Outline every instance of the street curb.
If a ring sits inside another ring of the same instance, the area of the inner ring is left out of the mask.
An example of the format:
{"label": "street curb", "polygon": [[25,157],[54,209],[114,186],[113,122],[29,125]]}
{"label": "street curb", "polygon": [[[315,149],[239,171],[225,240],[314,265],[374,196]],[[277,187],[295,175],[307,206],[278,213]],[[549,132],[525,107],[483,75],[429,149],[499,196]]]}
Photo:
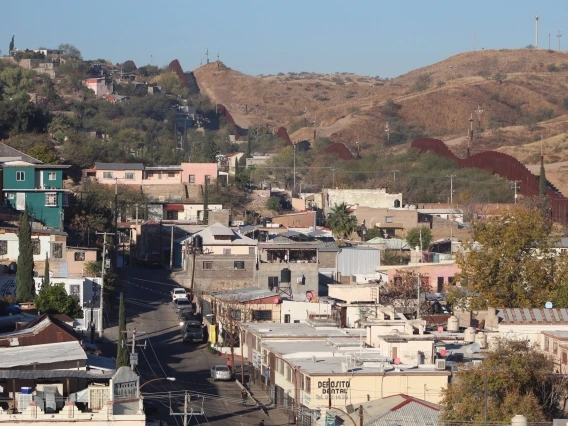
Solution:
{"label": "street curb", "polygon": [[250,391],[250,390],[245,387],[238,379],[234,380],[241,389],[245,389],[250,398],[254,400],[258,408],[259,407],[269,418],[268,408],[257,399],[254,396]]}

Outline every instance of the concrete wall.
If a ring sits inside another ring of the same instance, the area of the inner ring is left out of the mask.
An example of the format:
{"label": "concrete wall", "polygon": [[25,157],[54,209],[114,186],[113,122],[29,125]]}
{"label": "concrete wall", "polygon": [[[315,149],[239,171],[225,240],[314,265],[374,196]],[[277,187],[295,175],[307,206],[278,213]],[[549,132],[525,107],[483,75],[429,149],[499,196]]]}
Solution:
{"label": "concrete wall", "polygon": [[[196,256],[195,269],[195,281],[200,288],[204,292],[218,291],[227,289],[249,287],[255,282],[256,276],[256,255],[248,255],[248,247],[246,247],[246,254],[237,255],[209,254]],[[190,278],[193,266],[193,256],[188,254],[185,259],[187,263],[187,270]],[[245,270],[235,270],[234,265],[234,261],[244,261]],[[213,262],[213,269],[209,270],[203,269],[203,261]]]}
{"label": "concrete wall", "polygon": [[360,302],[370,302],[377,303],[379,292],[379,285],[370,285],[360,284],[356,285],[342,284],[337,284],[335,285],[328,285],[328,296],[342,301],[349,304]]}
{"label": "concrete wall", "polygon": [[[77,275],[83,276],[84,272],[84,267],[87,262],[95,262],[97,259],[97,250],[86,250],[78,248],[68,248],[66,254],[68,276]],[[84,256],[84,260],[80,260],[82,256]]]}
{"label": "concrete wall", "polygon": [[328,213],[330,208],[342,203],[346,203],[348,205],[357,205],[360,207],[387,208],[395,207],[395,200],[402,206],[402,193],[394,194],[387,193],[385,189],[327,189],[323,191],[323,200],[324,206],[323,208],[326,214]]}
{"label": "concrete wall", "polygon": [[285,315],[290,315],[290,323],[293,323],[297,321],[303,323],[307,322],[308,316],[311,314],[326,315],[330,315],[332,311],[332,305],[325,303],[317,303],[307,302],[291,301],[283,300],[281,307],[281,322],[285,323]]}
{"label": "concrete wall", "polygon": [[279,224],[286,227],[291,227],[304,228],[313,227],[316,214],[316,211],[307,211],[309,212],[295,213],[279,216],[272,218],[272,223]]}
{"label": "concrete wall", "polygon": [[455,263],[451,262],[446,264],[437,263],[421,264],[417,264],[411,267],[393,267],[392,269],[388,268],[388,282],[390,283],[394,282],[394,278],[397,274],[397,269],[411,269],[418,270],[420,274],[425,277],[427,276],[433,292],[438,292],[438,278],[443,278],[443,286],[442,291],[447,291],[449,287],[457,285],[455,279],[452,285],[448,281],[460,272],[460,268]]}
{"label": "concrete wall", "polygon": [[[313,291],[317,296],[319,293],[318,289],[319,285],[318,265],[315,263],[305,263],[300,264],[296,263],[260,263],[257,273],[257,280],[259,288],[268,288],[268,277],[278,277],[279,282],[281,277],[281,269],[288,268],[291,272],[291,283],[292,293],[296,295],[304,295],[308,291]],[[298,283],[298,278],[302,276],[305,278],[302,284]]]}
{"label": "concrete wall", "polygon": [[323,251],[318,251],[318,255],[319,267],[321,269],[327,269],[331,268],[333,269],[337,269],[337,262],[338,252],[336,251],[331,252]]}
{"label": "concrete wall", "polygon": [[182,172],[178,170],[145,170],[143,174],[144,175],[143,184],[160,185],[167,185],[172,184],[181,183]]}
{"label": "concrete wall", "polygon": [[[107,185],[115,185],[116,183],[115,178],[119,178],[118,185],[141,185],[143,180],[143,170],[96,170],[95,175],[96,178],[99,183]],[[130,174],[134,174],[133,179],[125,179],[127,173]],[[104,177],[106,173],[112,174],[107,178]]]}
{"label": "concrete wall", "polygon": [[413,210],[389,208],[374,208],[362,206],[358,206],[354,213],[359,223],[361,223],[365,220],[366,227],[371,228],[376,226],[380,228],[382,226],[389,227],[396,226],[401,227],[407,230],[418,226],[418,214],[417,210]]}
{"label": "concrete wall", "polygon": [[[380,353],[384,356],[393,358],[393,355],[400,359],[401,363],[413,364],[417,364],[417,353],[421,351],[424,355],[426,365],[433,363],[434,343],[432,340],[414,340],[398,341],[394,342],[383,339],[379,337],[376,345],[379,349]],[[404,333],[400,337],[405,338]]]}

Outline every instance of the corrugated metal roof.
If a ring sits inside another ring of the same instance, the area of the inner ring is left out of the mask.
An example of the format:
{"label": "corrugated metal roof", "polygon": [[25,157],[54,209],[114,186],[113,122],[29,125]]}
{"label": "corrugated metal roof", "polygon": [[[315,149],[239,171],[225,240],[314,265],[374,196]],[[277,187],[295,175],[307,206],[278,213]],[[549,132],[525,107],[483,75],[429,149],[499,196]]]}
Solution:
{"label": "corrugated metal roof", "polygon": [[556,308],[552,309],[538,308],[507,308],[499,310],[503,318],[501,324],[506,325],[510,324],[514,325],[521,324],[551,324],[568,325],[568,310],[563,308],[562,309]]}
{"label": "corrugated metal roof", "polygon": [[213,296],[221,300],[227,301],[238,302],[245,302],[271,297],[279,299],[279,295],[268,289],[262,289],[258,287],[251,287],[249,288],[243,288],[212,293],[212,297]]}
{"label": "corrugated metal roof", "polygon": [[86,360],[87,356],[81,345],[78,341],[38,345],[18,347],[0,348],[0,368],[11,368],[19,366],[31,366],[35,364],[46,364],[69,361]]}

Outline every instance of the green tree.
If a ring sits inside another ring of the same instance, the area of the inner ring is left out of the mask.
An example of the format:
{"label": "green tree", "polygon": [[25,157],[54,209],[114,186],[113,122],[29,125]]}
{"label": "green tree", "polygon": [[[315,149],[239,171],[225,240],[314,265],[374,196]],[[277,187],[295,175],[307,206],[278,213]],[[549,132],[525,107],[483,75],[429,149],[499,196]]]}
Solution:
{"label": "green tree", "polygon": [[119,314],[118,334],[117,345],[116,367],[117,369],[123,366],[129,366],[129,353],[128,349],[126,345],[126,315],[124,301],[124,296],[122,291],[120,295]]}
{"label": "green tree", "polygon": [[235,163],[234,167],[235,179],[235,181],[240,173],[239,166],[239,162],[237,158],[235,156]]}
{"label": "green tree", "polygon": [[563,253],[557,253],[554,247],[556,240],[551,235],[553,228],[552,220],[540,206],[518,206],[500,215],[496,215],[484,220],[474,220],[473,225],[473,239],[457,254],[456,263],[462,271],[455,277],[461,284],[462,292],[449,295],[453,303],[473,309],[483,309],[489,306],[506,308],[543,307],[544,303],[552,298],[567,281],[568,257]]}
{"label": "green tree", "polygon": [[547,188],[547,183],[543,161],[541,161],[540,171],[539,180],[539,194],[542,196],[546,196]]}
{"label": "green tree", "polygon": [[79,318],[83,318],[83,311],[77,300],[73,297],[68,295],[66,291],[63,283],[56,283],[52,285],[43,285],[35,301],[36,308],[42,313],[54,314],[57,313],[64,314],[76,319]]}
{"label": "green tree", "polygon": [[8,67],[0,72],[0,79],[4,84],[2,90],[5,98],[11,98],[15,96],[19,96],[24,95],[29,98],[26,94],[34,87],[33,74],[31,71],[18,67]]}
{"label": "green tree", "polygon": [[427,250],[432,239],[432,234],[430,228],[426,226],[421,226],[412,228],[407,232],[406,240],[412,249],[418,246],[422,250]]}
{"label": "green tree", "polygon": [[72,44],[66,43],[64,43],[59,45],[58,50],[62,50],[62,56],[65,58],[73,59],[82,60],[82,56],[80,50],[77,48]]}
{"label": "green tree", "polygon": [[9,53],[10,55],[13,50],[14,50],[15,42],[14,40],[15,36],[13,35],[10,42],[9,47]]}
{"label": "green tree", "polygon": [[327,223],[336,238],[346,239],[355,231],[357,224],[357,218],[351,214],[348,207],[344,202],[331,208],[327,218]]}
{"label": "green tree", "polygon": [[502,71],[498,71],[491,77],[500,84],[507,78],[507,74],[506,74]]}
{"label": "green tree", "polygon": [[31,228],[29,220],[28,208],[26,203],[24,212],[20,218],[18,231],[19,253],[17,265],[16,282],[16,294],[18,302],[30,302],[34,300],[36,294],[35,287],[35,283],[33,278],[34,272],[33,252],[31,236]]}
{"label": "green tree", "polygon": [[365,236],[365,237],[367,241],[375,238],[380,237],[382,238],[383,236],[380,229],[375,226],[374,227],[367,229]]}
{"label": "green tree", "polygon": [[45,265],[44,270],[44,275],[43,279],[42,288],[45,287],[49,287],[50,285],[49,265],[49,263],[48,254],[46,253]]}
{"label": "green tree", "polygon": [[558,414],[558,406],[562,404],[562,384],[552,373],[555,367],[551,359],[537,347],[533,346],[528,341],[510,340],[502,340],[493,348],[486,352],[483,362],[480,366],[461,369],[456,373],[456,379],[443,390],[441,420],[450,425],[452,422],[482,424],[485,418],[483,401],[485,394],[485,382],[487,382],[487,421],[491,423],[510,423],[510,419],[517,414],[525,415],[529,422],[539,422],[550,421]]}
{"label": "green tree", "polygon": [[45,164],[59,164],[59,158],[54,148],[46,144],[40,144],[42,145],[37,145],[28,150],[27,154],[41,161]]}
{"label": "green tree", "polygon": [[277,212],[281,212],[282,208],[280,197],[274,196],[270,196],[266,203],[266,208],[269,210]]}

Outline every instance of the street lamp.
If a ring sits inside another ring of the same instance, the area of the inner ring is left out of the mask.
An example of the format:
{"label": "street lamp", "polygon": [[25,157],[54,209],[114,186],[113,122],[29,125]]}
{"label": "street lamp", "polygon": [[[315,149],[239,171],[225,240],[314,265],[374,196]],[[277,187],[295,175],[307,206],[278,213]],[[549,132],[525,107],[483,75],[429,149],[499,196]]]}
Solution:
{"label": "street lamp", "polygon": [[155,378],[148,381],[144,383],[139,387],[139,391],[145,386],[150,383],[156,381],[161,380],[176,381],[176,378],[174,377],[162,377],[160,378]]}

